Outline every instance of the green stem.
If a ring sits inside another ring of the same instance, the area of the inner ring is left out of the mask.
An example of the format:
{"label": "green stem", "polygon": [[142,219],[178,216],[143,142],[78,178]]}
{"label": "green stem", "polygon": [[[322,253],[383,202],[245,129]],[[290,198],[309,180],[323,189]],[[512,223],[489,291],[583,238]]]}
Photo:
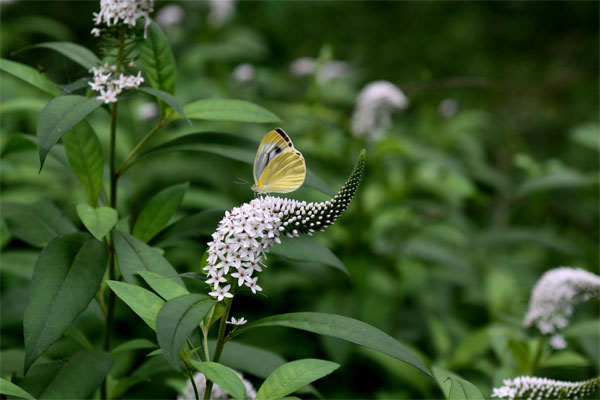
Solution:
{"label": "green stem", "polygon": [[199,400],[199,394],[194,378],[193,373],[190,367],[186,365],[187,369],[190,379],[194,392],[195,398],[195,400]]}
{"label": "green stem", "polygon": [[203,345],[204,351],[205,361],[210,361],[210,355],[208,347],[208,331],[204,329],[202,329],[203,335]]}
{"label": "green stem", "polygon": [[[110,182],[110,201],[109,206],[116,209],[117,201],[117,186],[118,176],[115,172],[116,137],[117,117],[117,101],[111,105],[110,139],[109,152]],[[109,289],[106,307],[106,317],[103,335],[103,351],[108,352],[110,349],[110,337],[112,321],[114,313],[114,306],[115,298],[113,292]],[[109,235],[109,241],[108,245],[109,251],[108,279],[112,280],[116,277],[115,270],[115,258],[112,231]],[[125,40],[125,30],[121,28],[119,34],[119,46],[116,64],[116,69],[115,74],[119,74],[123,59],[123,55]],[[101,386],[101,399],[109,399],[108,382],[106,378]]]}
{"label": "green stem", "polygon": [[[213,359],[212,362],[219,362],[220,358],[223,348],[225,344],[226,322],[228,318],[231,309],[233,298],[228,298],[230,299],[225,299],[226,306],[226,310],[221,319],[217,338],[217,342]],[[205,391],[204,400],[210,400],[210,396],[212,391],[213,382],[207,380],[207,382]]]}
{"label": "green stem", "polygon": [[128,163],[137,153],[148,140],[160,129],[165,125],[165,120],[160,120],[157,124],[152,130],[148,132],[134,148],[127,156],[122,163],[117,171],[117,175],[119,176],[125,172],[129,167]]}
{"label": "green stem", "polygon": [[538,347],[532,364],[530,370],[530,375],[534,375],[538,368],[541,360],[541,357],[543,353],[545,342],[545,336],[541,336],[538,343]]}

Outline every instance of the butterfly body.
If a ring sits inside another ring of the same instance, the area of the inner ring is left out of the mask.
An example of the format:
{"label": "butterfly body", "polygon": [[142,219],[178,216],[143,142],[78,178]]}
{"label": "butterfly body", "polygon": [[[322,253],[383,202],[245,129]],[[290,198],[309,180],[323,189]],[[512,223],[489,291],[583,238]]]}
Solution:
{"label": "butterfly body", "polygon": [[291,140],[282,129],[278,128],[267,133],[260,143],[254,162],[254,178],[255,184],[250,188],[258,193],[285,193],[293,191],[299,188],[304,181],[306,173],[306,168],[304,159],[301,153],[295,149]]}

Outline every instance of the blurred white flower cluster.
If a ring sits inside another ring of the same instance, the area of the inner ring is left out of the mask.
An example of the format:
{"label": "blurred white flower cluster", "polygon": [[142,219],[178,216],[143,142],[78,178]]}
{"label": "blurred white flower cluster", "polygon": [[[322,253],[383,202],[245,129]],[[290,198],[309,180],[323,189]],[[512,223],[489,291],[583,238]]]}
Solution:
{"label": "blurred white flower cluster", "polygon": [[179,25],[183,20],[185,16],[185,11],[181,6],[177,5],[167,5],[159,10],[156,14],[155,19],[156,23],[163,28]]}
{"label": "blurred white flower cluster", "polygon": [[244,83],[250,82],[254,80],[256,73],[255,67],[252,64],[244,63],[237,66],[232,73],[233,77],[237,82]]}
{"label": "blurred white flower cluster", "polygon": [[[244,378],[242,374],[238,373],[237,371],[233,371],[241,380],[245,387],[246,391],[245,399],[255,399],[256,395],[256,391],[251,382]],[[218,384],[214,384],[212,389],[210,398],[213,400],[228,400],[233,398],[228,395],[226,391],[222,389]],[[206,387],[206,377],[201,373],[196,373],[194,376],[194,381],[200,398],[203,398]],[[182,394],[177,397],[177,400],[195,400],[195,395],[191,380],[188,380],[187,384]]]}
{"label": "blurred white flower cluster", "polygon": [[535,325],[544,334],[554,334],[549,343],[555,348],[566,348],[566,342],[561,335],[555,334],[559,330],[565,328],[568,324],[568,318],[573,314],[575,304],[593,297],[600,298],[600,277],[588,271],[578,268],[560,267],[546,272],[534,287],[530,301],[528,312],[523,322],[527,326]]}
{"label": "blurred white flower cluster", "polygon": [[350,66],[347,62],[334,60],[327,62],[320,66],[314,58],[308,57],[302,57],[293,61],[290,67],[290,72],[296,76],[304,76],[316,74],[318,83],[323,84],[333,79],[346,77],[350,74],[351,70]]}
{"label": "blurred white flower cluster", "polygon": [[387,81],[375,81],[365,86],[359,94],[357,98],[352,119],[352,133],[357,137],[365,137],[371,140],[377,140],[382,137],[391,124],[391,115],[394,110],[400,110],[405,109],[408,105],[408,99],[398,87]]}
{"label": "blurred white flower cluster", "polygon": [[595,391],[600,386],[600,378],[579,382],[572,382],[560,381],[544,378],[523,376],[512,379],[503,380],[504,386],[494,389],[491,397],[495,397],[503,399],[526,399],[531,400],[536,399],[555,399],[559,398],[566,399],[576,399],[587,396]]}
{"label": "blurred white flower cluster", "polygon": [[228,21],[232,18],[235,11],[235,0],[209,0],[209,6],[210,10],[208,18],[208,21],[211,26],[215,28],[220,28]]}
{"label": "blurred white flower cluster", "polygon": [[141,75],[141,71],[136,75],[128,75],[120,74],[118,78],[116,76],[116,66],[110,66],[106,63],[104,66],[94,67],[88,71],[93,73],[93,80],[88,83],[93,90],[100,93],[96,98],[108,104],[117,101],[117,96],[125,89],[137,88],[144,80]]}

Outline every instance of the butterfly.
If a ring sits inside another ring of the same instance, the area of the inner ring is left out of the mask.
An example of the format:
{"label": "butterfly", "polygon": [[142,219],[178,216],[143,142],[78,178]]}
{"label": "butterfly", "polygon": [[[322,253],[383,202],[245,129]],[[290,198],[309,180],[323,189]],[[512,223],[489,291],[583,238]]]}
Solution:
{"label": "butterfly", "polygon": [[306,173],[306,167],[304,159],[301,153],[295,149],[291,140],[287,134],[280,128],[276,128],[266,134],[260,143],[254,162],[254,183],[251,187],[256,193],[284,193],[291,192],[299,188],[303,184]]}

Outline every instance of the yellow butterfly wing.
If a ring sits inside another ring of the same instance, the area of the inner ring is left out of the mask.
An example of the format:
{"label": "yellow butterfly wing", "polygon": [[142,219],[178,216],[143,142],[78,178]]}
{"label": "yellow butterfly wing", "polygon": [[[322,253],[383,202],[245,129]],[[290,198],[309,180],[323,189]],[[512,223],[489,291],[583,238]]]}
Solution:
{"label": "yellow butterfly wing", "polygon": [[270,162],[278,155],[294,149],[293,145],[289,137],[280,127],[267,133],[260,143],[254,162],[253,172],[255,184],[257,184],[262,173]]}
{"label": "yellow butterfly wing", "polygon": [[256,182],[257,191],[265,193],[284,193],[291,192],[299,188],[304,183],[306,172],[306,168],[304,159],[300,152],[295,150],[288,150],[278,155],[269,162],[260,175],[259,179]]}

